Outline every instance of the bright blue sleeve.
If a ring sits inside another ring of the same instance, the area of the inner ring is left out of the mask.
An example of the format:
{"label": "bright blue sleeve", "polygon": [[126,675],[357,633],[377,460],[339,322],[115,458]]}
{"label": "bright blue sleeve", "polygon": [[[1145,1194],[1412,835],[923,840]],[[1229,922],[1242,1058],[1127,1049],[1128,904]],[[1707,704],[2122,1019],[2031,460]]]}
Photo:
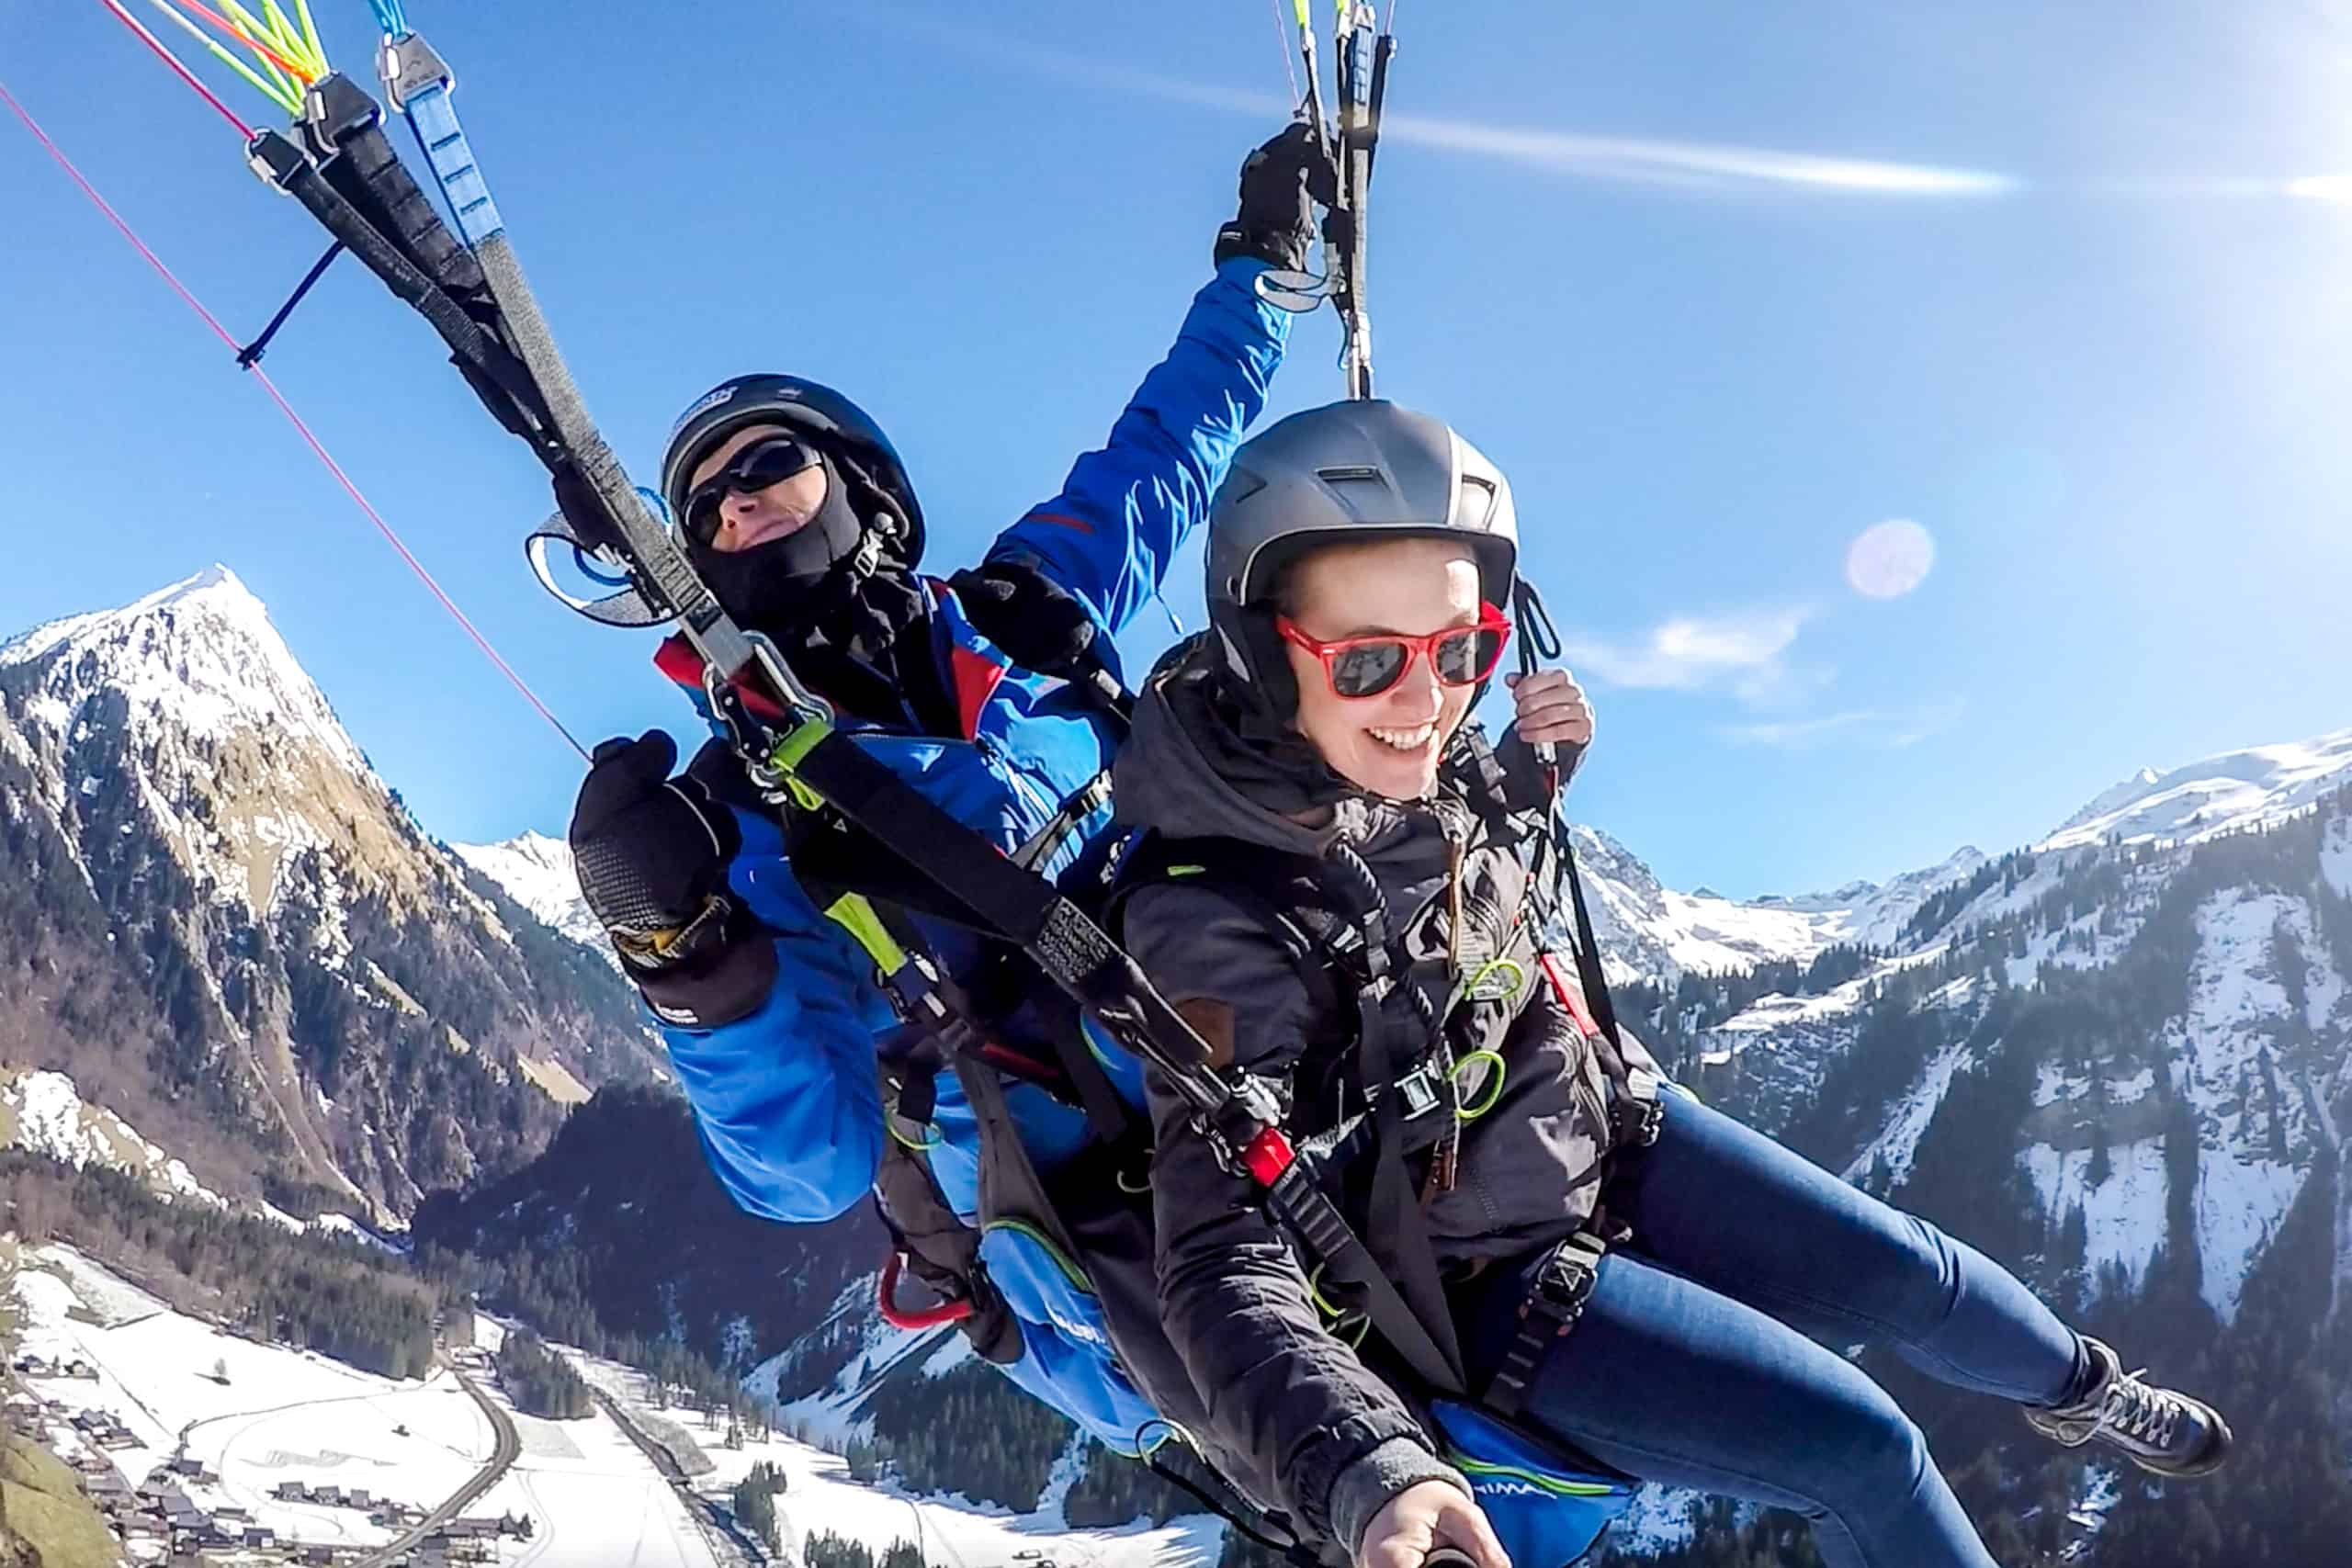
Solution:
{"label": "bright blue sleeve", "polygon": [[1114,425],[1106,446],[1078,458],[1059,496],[1035,508],[1001,536],[990,555],[1030,555],[1109,632],[1118,634],[1154,595],[1179,547],[1202,521],[1248,427],[1261,412],[1286,340],[1290,315],[1258,298],[1254,283],[1266,264],[1250,257],[1228,261],[1196,296],[1168,356],[1148,374]]}
{"label": "bright blue sleeve", "polygon": [[693,1106],[709,1163],[739,1207],[787,1224],[822,1222],[844,1213],[866,1193],[875,1179],[886,1134],[876,1079],[874,1032],[888,1023],[888,1003],[871,982],[872,965],[837,927],[818,911],[795,882],[782,855],[744,854],[733,869],[736,888],[776,931],[778,977],[765,1004],[747,1018],[707,1031],[662,1028],[672,1063]]}

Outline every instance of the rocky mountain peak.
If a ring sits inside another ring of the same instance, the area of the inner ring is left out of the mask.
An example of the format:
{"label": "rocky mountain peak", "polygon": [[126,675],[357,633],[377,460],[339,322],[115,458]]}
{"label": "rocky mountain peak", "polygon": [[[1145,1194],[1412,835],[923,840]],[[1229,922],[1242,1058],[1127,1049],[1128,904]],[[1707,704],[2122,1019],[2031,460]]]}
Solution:
{"label": "rocky mountain peak", "polygon": [[0,899],[0,916],[28,934],[0,959],[0,1051],[37,1067],[70,1071],[94,1100],[133,1120],[223,1191],[271,1179],[401,1214],[425,1191],[508,1166],[541,1143],[582,1086],[657,1070],[633,1001],[609,966],[564,940],[432,841],[360,751],[254,597],[227,568],[216,567],[122,607],[55,620],[0,645],[0,852],[17,885]]}

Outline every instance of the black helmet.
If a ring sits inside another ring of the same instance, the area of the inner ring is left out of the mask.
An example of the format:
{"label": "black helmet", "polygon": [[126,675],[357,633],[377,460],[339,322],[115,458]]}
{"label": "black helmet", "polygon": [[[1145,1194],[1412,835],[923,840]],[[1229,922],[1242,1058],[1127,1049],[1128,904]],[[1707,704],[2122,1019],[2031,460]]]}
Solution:
{"label": "black helmet", "polygon": [[844,462],[882,496],[880,515],[865,517],[866,525],[885,528],[884,550],[899,564],[910,570],[920,563],[926,537],[922,511],[897,451],[878,425],[862,409],[834,389],[801,378],[778,373],[733,377],[693,401],[673,429],[662,464],[661,489],[674,527],[683,528],[689,475],[707,454],[733,433],[752,424],[777,424],[803,433],[836,465]]}

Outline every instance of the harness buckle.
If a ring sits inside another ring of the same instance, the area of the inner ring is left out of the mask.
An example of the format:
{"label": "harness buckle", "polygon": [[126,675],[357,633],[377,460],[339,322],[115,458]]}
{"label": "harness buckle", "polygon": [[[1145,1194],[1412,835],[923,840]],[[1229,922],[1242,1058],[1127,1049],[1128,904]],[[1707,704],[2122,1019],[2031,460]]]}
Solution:
{"label": "harness buckle", "polygon": [[[1534,1331],[1554,1338],[1566,1333],[1578,1319],[1596,1282],[1598,1265],[1605,1251],[1599,1241],[1580,1232],[1555,1247],[1539,1268],[1527,1298],[1521,1303],[1519,1315]],[[1535,1320],[1541,1320],[1545,1329],[1535,1330]]]}
{"label": "harness buckle", "polygon": [[1442,1103],[1432,1066],[1426,1060],[1411,1071],[1396,1079],[1393,1086],[1399,1098],[1401,1120],[1411,1121],[1436,1110]]}
{"label": "harness buckle", "polygon": [[1639,1071],[1628,1075],[1621,1093],[1613,1097],[1609,1118],[1613,1146],[1621,1148],[1646,1148],[1656,1144],[1662,1130],[1664,1110],[1656,1081]]}
{"label": "harness buckle", "polygon": [[1531,1382],[1549,1347],[1574,1328],[1592,1293],[1605,1247],[1600,1239],[1581,1230],[1557,1245],[1544,1258],[1518,1310],[1520,1324],[1512,1343],[1488,1385],[1485,1404],[1509,1419],[1521,1410]]}

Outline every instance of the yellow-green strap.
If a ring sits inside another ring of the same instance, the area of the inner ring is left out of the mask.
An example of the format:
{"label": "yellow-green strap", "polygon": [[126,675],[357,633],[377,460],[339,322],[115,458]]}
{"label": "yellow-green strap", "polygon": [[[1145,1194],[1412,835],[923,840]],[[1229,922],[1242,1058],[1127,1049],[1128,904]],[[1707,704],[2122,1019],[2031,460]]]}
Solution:
{"label": "yellow-green strap", "polygon": [[853,937],[885,976],[896,975],[908,963],[908,954],[893,937],[865,896],[854,893],[842,896],[827,908],[825,913]]}

